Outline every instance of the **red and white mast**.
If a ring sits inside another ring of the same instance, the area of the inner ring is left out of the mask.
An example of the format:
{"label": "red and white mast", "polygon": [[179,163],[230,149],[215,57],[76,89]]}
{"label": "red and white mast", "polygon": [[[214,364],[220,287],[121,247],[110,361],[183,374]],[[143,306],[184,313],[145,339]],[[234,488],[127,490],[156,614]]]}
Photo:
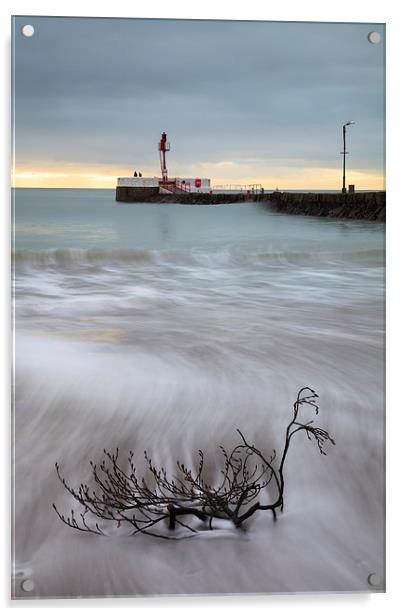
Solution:
{"label": "red and white mast", "polygon": [[166,152],[170,150],[170,144],[167,140],[167,136],[166,132],[163,132],[160,140],[158,146],[160,157],[162,179],[163,183],[168,181],[168,172],[166,164]]}

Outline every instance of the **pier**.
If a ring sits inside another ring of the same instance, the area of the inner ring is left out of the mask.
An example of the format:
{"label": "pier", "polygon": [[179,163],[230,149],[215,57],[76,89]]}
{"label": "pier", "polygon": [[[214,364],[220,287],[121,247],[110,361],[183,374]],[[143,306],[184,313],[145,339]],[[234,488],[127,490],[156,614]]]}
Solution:
{"label": "pier", "polygon": [[161,193],[157,187],[140,189],[122,186],[116,186],[116,201],[130,203],[141,202],[150,203],[200,205],[215,205],[233,203],[248,203],[257,202],[273,211],[285,214],[380,221],[385,222],[386,214],[386,191],[377,192],[333,193],[304,193],[275,191],[255,194],[239,193]]}
{"label": "pier", "polygon": [[143,177],[141,172],[134,171],[133,176],[117,178],[116,201],[127,203],[171,203],[193,205],[215,205],[233,203],[259,202],[274,211],[287,214],[356,219],[385,221],[385,191],[355,192],[354,184],[348,188],[350,192],[346,192],[344,172],[342,192],[337,193],[323,192],[307,192],[265,191],[261,184],[239,185],[221,185],[211,186],[210,178],[194,177],[170,177],[168,173],[166,154],[170,151],[170,143],[167,139],[167,133],[163,132],[157,145],[159,154],[161,177],[153,176]]}
{"label": "pier", "polygon": [[294,193],[277,191],[263,196],[263,200],[273,211],[289,214],[338,218],[360,219],[386,222],[386,191],[380,191],[345,193]]}

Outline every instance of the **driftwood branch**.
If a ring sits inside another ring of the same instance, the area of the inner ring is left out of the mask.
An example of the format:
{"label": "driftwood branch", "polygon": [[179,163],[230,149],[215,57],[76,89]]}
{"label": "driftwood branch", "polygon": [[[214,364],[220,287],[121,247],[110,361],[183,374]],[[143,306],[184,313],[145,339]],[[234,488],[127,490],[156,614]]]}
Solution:
{"label": "driftwood branch", "polygon": [[[258,511],[270,511],[276,520],[278,510],[283,511],[285,485],[284,468],[292,438],[299,432],[304,432],[310,440],[315,441],[321,454],[326,455],[325,446],[329,443],[335,445],[335,441],[324,429],[314,426],[313,419],[305,422],[300,418],[300,410],[303,405],[318,414],[318,394],[307,386],[299,391],[293,407],[293,416],[286,428],[283,449],[279,459],[275,450],[267,457],[237,429],[241,441],[230,452],[220,446],[223,462],[219,485],[211,485],[204,477],[204,454],[200,449],[198,465],[194,470],[177,461],[177,476],[170,477],[164,467],[156,467],[145,450],[144,454],[149,480],[138,475],[134,462],[134,454],[131,450],[124,468],[119,459],[119,448],[114,453],[104,450],[104,458],[99,466],[90,461],[92,472],[92,487],[82,482],[78,488],[71,487],[61,473],[60,465],[56,462],[56,472],[64,487],[80,508],[78,515],[73,508],[70,515],[63,514],[53,503],[54,509],[62,522],[76,530],[102,535],[107,533],[108,524],[123,525],[130,527],[132,536],[140,533],[167,539],[176,539],[194,536],[202,527],[212,529],[214,519],[227,519],[237,528]],[[184,535],[175,532],[178,526],[186,531]]]}

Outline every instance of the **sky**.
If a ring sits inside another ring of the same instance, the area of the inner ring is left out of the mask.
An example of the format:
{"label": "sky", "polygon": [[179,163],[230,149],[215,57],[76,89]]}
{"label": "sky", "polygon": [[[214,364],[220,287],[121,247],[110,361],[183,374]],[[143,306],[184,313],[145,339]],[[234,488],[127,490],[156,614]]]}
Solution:
{"label": "sky", "polygon": [[[135,170],[151,176],[160,174],[157,144],[162,131],[166,131],[172,146],[167,158],[170,177],[210,177],[213,185],[261,183],[266,189],[336,189],[342,185],[342,125],[351,120],[357,122],[347,130],[347,182],[359,189],[384,189],[385,79],[385,26],[377,24],[354,24],[164,20],[28,17],[15,17],[13,29],[13,102],[14,122],[13,185],[21,187],[67,187],[114,188],[117,177],[132,175]],[[20,28],[27,23],[34,25],[35,33],[30,39],[23,36]],[[366,37],[373,29],[382,35],[381,44],[371,44]]]}

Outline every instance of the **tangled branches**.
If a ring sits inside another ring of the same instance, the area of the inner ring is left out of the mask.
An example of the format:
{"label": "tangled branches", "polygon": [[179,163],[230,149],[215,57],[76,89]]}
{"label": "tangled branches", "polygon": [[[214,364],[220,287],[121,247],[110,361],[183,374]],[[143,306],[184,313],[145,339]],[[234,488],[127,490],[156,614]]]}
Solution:
{"label": "tangled branches", "polygon": [[[223,519],[231,521],[235,527],[239,527],[257,511],[270,511],[276,520],[277,509],[282,511],[284,503],[284,465],[292,438],[298,432],[305,432],[309,440],[315,440],[321,454],[326,455],[324,448],[328,441],[335,445],[334,441],[326,431],[313,425],[313,420],[303,422],[299,417],[300,406],[307,405],[318,415],[318,395],[310,388],[304,387],[299,392],[293,407],[293,417],[286,429],[284,446],[279,460],[275,451],[268,457],[246,440],[245,436],[237,429],[241,441],[229,452],[220,447],[223,458],[223,467],[218,485],[212,485],[204,479],[204,453],[199,450],[199,462],[195,471],[177,461],[177,476],[169,477],[164,467],[157,468],[144,451],[149,478],[139,477],[134,462],[134,453],[130,451],[127,464],[123,467],[119,460],[119,449],[114,453],[104,450],[104,459],[99,466],[90,461],[94,489],[83,483],[76,489],[72,488],[61,474],[60,467],[56,462],[56,472],[64,487],[81,507],[78,515],[73,509],[70,516],[63,515],[53,503],[53,507],[63,523],[77,530],[102,535],[107,533],[97,520],[102,520],[119,526],[125,524],[130,527],[132,535],[140,533],[168,539],[175,539],[184,537],[173,532],[177,525],[186,529],[185,537],[194,536],[203,525],[212,529],[214,519]],[[274,497],[267,504],[257,499],[263,491],[267,494],[274,492]]]}

